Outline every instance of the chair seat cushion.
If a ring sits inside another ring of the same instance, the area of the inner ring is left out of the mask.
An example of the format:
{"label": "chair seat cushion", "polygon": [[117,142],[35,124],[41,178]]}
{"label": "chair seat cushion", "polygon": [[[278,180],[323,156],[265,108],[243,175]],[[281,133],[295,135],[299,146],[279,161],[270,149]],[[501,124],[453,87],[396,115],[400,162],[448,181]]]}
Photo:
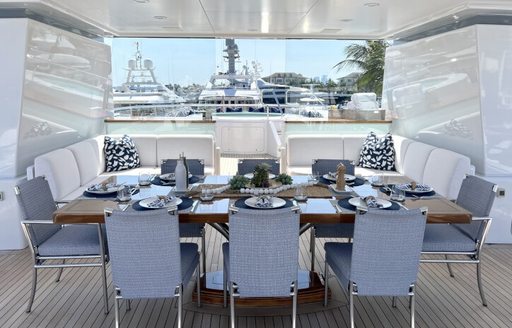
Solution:
{"label": "chair seat cushion", "polygon": [[181,257],[182,281],[184,285],[189,281],[193,274],[199,262],[198,245],[194,243],[180,243]]}
{"label": "chair seat cushion", "polygon": [[354,224],[348,223],[340,223],[338,224],[319,224],[315,225],[315,236],[319,238],[352,238],[354,231]]}
{"label": "chair seat cushion", "polygon": [[471,252],[475,251],[476,242],[472,238],[454,226],[447,224],[430,224],[426,226],[422,252]]}
{"label": "chair seat cushion", "polygon": [[181,238],[188,238],[201,237],[203,232],[202,232],[204,228],[204,224],[200,223],[182,223],[184,224],[179,224],[179,228],[180,232],[179,234]]}
{"label": "chair seat cushion", "polygon": [[327,242],[324,246],[326,256],[326,260],[329,265],[335,274],[338,278],[341,284],[346,289],[350,280],[351,263],[352,251],[352,244],[347,243],[343,243]]}
{"label": "chair seat cushion", "polygon": [[98,234],[98,229],[96,225],[70,225],[65,226],[42,244],[38,247],[39,255],[44,256],[70,256],[93,255],[99,255],[100,253]]}

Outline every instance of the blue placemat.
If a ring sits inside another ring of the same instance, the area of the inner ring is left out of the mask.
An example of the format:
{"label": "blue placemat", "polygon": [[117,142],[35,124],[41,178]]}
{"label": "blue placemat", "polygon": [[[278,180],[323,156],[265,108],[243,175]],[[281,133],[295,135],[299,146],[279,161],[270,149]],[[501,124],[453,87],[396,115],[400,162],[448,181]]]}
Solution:
{"label": "blue placemat", "polygon": [[[250,207],[245,204],[245,200],[252,197],[243,197],[245,198],[241,198],[235,201],[234,206],[238,208],[248,209],[252,209],[254,210],[255,208]],[[294,205],[292,201],[288,199],[283,198],[286,202],[284,206],[280,207],[279,206],[279,209],[284,208],[292,207]],[[278,208],[260,208],[256,210],[262,209],[260,210],[273,209],[278,209]]]}
{"label": "blue placemat", "polygon": [[[345,199],[341,199],[338,201],[338,205],[344,208],[349,210],[356,211],[357,208],[349,203],[349,199],[351,198],[343,198]],[[389,207],[384,209],[387,210],[398,210],[402,207],[397,203],[392,201],[390,201],[392,205]]]}
{"label": "blue placemat", "polygon": [[[182,203],[178,205],[178,211],[186,209],[192,206],[193,205],[193,201],[191,198],[187,197],[181,197]],[[139,203],[141,201],[138,201],[132,204],[132,208],[137,211],[143,211],[150,210],[154,210],[154,209],[142,207]],[[160,208],[154,208],[157,209],[162,209]]]}
{"label": "blue placemat", "polygon": [[[83,193],[83,196],[93,198],[116,198],[117,196],[117,191],[109,193],[103,194],[99,194],[91,193],[85,190]],[[139,193],[140,191],[141,190],[137,188],[132,194],[133,195],[135,195]]]}
{"label": "blue placemat", "polygon": [[[433,191],[422,193],[413,193],[406,191],[405,192],[406,197],[410,197],[419,196],[417,197],[426,196],[432,196],[436,195],[436,193],[433,189]],[[384,193],[388,195],[389,195],[392,188],[393,188],[394,184],[388,184],[390,185],[380,187],[379,190]]]}
{"label": "blue placemat", "polygon": [[[356,177],[357,178],[353,181],[349,183],[350,182],[346,182],[346,185],[351,186],[359,186],[365,184],[365,182],[366,182],[364,178]],[[334,184],[337,182],[320,177],[319,182],[323,184],[328,184],[326,185]]]}
{"label": "blue placemat", "polygon": [[[151,183],[155,185],[164,186],[175,186],[175,181],[168,181],[162,180],[157,176],[151,180]],[[189,178],[189,184],[191,184],[199,182],[201,179],[197,176],[193,176]]]}

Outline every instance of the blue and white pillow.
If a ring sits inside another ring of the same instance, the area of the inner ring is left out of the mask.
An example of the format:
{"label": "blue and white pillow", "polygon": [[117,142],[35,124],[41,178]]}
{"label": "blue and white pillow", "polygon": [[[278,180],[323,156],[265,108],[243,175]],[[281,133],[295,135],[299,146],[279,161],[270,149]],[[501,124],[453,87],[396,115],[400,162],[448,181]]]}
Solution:
{"label": "blue and white pillow", "polygon": [[393,140],[391,134],[386,134],[383,138],[378,138],[374,132],[370,132],[363,144],[360,153],[359,166],[366,168],[390,171],[395,171],[395,153]]}
{"label": "blue and white pillow", "polygon": [[132,139],[128,135],[124,135],[121,139],[118,140],[105,135],[104,141],[105,171],[109,172],[126,170],[138,167],[140,166],[140,158],[136,147]]}

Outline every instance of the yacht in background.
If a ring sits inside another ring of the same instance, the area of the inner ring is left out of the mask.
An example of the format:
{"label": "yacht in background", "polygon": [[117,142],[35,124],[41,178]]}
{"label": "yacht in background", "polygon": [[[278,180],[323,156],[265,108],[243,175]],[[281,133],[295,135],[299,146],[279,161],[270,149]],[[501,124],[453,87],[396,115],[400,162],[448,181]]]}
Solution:
{"label": "yacht in background", "polygon": [[181,106],[186,100],[171,90],[161,83],[157,81],[154,71],[154,66],[152,60],[148,59],[143,59],[138,43],[136,43],[136,52],[133,59],[128,60],[127,76],[126,81],[121,86],[113,88],[114,116],[133,116],[182,117],[191,114],[190,107]]}

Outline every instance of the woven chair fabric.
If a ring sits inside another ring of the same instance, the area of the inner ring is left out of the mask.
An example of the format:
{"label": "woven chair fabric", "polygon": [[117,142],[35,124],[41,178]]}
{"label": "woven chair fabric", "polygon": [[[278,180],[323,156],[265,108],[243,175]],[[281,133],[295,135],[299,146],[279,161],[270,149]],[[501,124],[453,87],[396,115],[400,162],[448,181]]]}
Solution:
{"label": "woven chair fabric", "polygon": [[[204,160],[198,159],[187,159],[187,163],[188,169],[190,174],[195,175],[204,175]],[[172,173],[174,174],[177,163],[177,159],[167,159],[162,161],[161,168],[161,174]]]}
{"label": "woven chair fabric", "polygon": [[355,166],[352,160],[325,159],[315,159],[312,165],[312,172],[313,174],[317,172],[322,175],[326,174],[330,172],[337,172],[337,167],[339,163],[343,163],[346,168],[346,174],[353,175],[355,174]]}
{"label": "woven chair fabric", "polygon": [[280,165],[279,161],[272,159],[243,159],[239,161],[238,166],[238,175],[242,175],[254,172],[256,165],[263,163],[269,164],[270,168],[270,173],[277,175],[280,174]]}
{"label": "woven chair fabric", "polygon": [[[413,210],[401,211],[369,210],[365,215],[356,215],[354,235],[351,258],[346,254],[332,254],[330,252],[326,255],[329,265],[342,274],[341,281],[348,279],[357,285],[358,295],[389,296],[397,296],[408,295],[411,284],[415,283],[419,266],[420,253],[425,229],[426,218],[418,208]],[[335,251],[342,248],[347,253],[348,246],[341,247],[329,244],[327,251]],[[342,278],[349,270],[343,267],[351,265],[349,277]]]}
{"label": "woven chair fabric", "polygon": [[474,239],[464,232],[449,224],[431,224],[426,227],[424,238],[422,251],[427,252],[476,252],[476,244]]}
{"label": "woven chair fabric", "polygon": [[195,238],[200,237],[202,236],[202,232],[205,225],[202,223],[180,223],[179,226],[179,234],[181,238]]}
{"label": "woven chair fabric", "polygon": [[330,267],[333,271],[340,281],[341,285],[347,288],[350,280],[351,261],[352,255],[352,244],[350,243],[328,242],[324,244],[326,260]]}
{"label": "woven chair fabric", "polygon": [[53,235],[38,247],[38,252],[40,256],[71,256],[94,255],[100,255],[101,253],[98,235],[98,230],[97,225],[68,225]]}
{"label": "woven chair fabric", "polygon": [[255,297],[266,296],[270,297],[289,296],[291,283],[297,280],[299,240],[299,214],[287,208],[276,210],[255,210],[239,209],[238,213],[230,215],[229,221],[230,231],[229,254],[224,258],[229,257],[229,276],[231,281],[237,284],[240,297]]}
{"label": "woven chair fabric", "polygon": [[177,285],[188,282],[183,280],[192,267],[196,268],[198,261],[197,244],[186,244],[180,247],[177,215],[170,215],[165,209],[156,211],[134,212],[114,211],[106,220],[106,226],[111,260],[113,283],[121,289],[123,298],[160,298],[173,297]]}
{"label": "woven chair fabric", "polygon": [[[471,212],[474,217],[489,217],[495,198],[494,184],[490,182],[475,176],[467,176],[463,181],[456,202],[458,205]],[[465,233],[475,241],[480,240],[483,232],[483,221],[479,220],[475,220],[470,224],[454,224],[453,226]]]}
{"label": "woven chair fabric", "polygon": [[[28,180],[21,183],[18,186],[20,193],[17,197],[18,202],[22,210],[25,219],[30,220],[52,220],[53,213],[57,208],[52,195],[48,182],[42,177],[35,177],[34,179]],[[61,225],[37,224],[32,224],[28,226],[29,234],[33,244],[38,246],[45,242],[45,241],[61,229]]]}

